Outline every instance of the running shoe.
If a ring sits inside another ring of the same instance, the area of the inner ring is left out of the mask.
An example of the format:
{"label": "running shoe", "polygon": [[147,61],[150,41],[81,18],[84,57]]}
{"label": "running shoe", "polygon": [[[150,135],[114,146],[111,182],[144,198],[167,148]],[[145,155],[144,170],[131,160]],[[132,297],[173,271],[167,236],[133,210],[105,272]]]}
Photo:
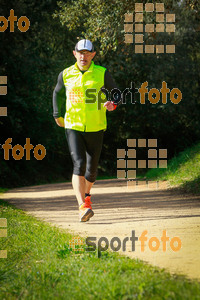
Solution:
{"label": "running shoe", "polygon": [[87,196],[86,198],[85,196],[85,201],[79,208],[79,212],[80,222],[85,222],[89,220],[94,214],[94,213],[91,206],[92,202],[91,201],[91,196]]}

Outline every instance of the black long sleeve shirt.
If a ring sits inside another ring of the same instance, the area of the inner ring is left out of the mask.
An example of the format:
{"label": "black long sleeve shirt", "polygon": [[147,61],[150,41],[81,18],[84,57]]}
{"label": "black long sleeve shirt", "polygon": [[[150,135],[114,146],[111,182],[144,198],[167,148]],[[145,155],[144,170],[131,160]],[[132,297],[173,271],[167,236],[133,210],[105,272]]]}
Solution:
{"label": "black long sleeve shirt", "polygon": [[[62,117],[61,116],[61,110],[66,100],[66,88],[64,84],[63,77],[63,71],[59,74],[56,86],[53,93],[53,117],[56,118]],[[104,89],[108,90],[110,93],[113,89],[117,88],[117,86],[114,80],[108,71],[106,69],[104,77],[104,87],[103,85],[101,89],[104,93]],[[119,105],[120,104],[121,96],[119,93],[115,93],[111,98],[110,100],[114,102],[115,105]]]}

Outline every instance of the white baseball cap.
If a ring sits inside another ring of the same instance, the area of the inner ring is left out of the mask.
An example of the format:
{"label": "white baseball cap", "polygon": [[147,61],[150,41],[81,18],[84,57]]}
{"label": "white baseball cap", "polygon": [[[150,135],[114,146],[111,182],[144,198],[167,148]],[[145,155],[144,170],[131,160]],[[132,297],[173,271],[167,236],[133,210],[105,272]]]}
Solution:
{"label": "white baseball cap", "polygon": [[75,51],[88,50],[86,51],[94,52],[94,47],[91,41],[86,39],[83,39],[81,40],[77,43],[75,47]]}

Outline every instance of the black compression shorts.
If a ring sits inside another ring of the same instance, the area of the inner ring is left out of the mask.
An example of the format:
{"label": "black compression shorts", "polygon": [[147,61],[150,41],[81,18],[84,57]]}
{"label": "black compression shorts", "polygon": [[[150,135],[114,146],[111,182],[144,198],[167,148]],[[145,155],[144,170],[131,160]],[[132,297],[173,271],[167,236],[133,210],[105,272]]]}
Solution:
{"label": "black compression shorts", "polygon": [[73,174],[81,176],[85,176],[88,181],[93,182],[96,180],[98,164],[101,152],[103,141],[104,129],[96,132],[84,132],[71,129],[66,129],[65,132],[67,140],[70,153],[72,158],[73,164]]}

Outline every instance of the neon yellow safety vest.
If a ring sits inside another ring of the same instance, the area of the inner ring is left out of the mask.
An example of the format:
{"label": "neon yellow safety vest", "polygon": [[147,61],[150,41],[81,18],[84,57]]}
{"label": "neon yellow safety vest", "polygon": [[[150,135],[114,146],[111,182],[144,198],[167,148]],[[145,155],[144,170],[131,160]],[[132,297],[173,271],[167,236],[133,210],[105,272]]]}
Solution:
{"label": "neon yellow safety vest", "polygon": [[[67,98],[66,103],[65,124],[65,128],[74,129],[80,131],[92,132],[101,130],[105,130],[107,126],[106,113],[106,109],[107,108],[103,107],[103,102],[98,110],[98,93],[103,85],[104,87],[104,76],[106,68],[97,65],[96,66],[92,60],[90,67],[86,72],[82,73],[79,69],[76,63],[63,71],[63,78],[64,84],[66,88],[66,96]],[[96,90],[91,94],[96,96],[94,103],[86,103],[86,89],[94,89]],[[105,95],[101,93],[101,99],[106,99]]]}

